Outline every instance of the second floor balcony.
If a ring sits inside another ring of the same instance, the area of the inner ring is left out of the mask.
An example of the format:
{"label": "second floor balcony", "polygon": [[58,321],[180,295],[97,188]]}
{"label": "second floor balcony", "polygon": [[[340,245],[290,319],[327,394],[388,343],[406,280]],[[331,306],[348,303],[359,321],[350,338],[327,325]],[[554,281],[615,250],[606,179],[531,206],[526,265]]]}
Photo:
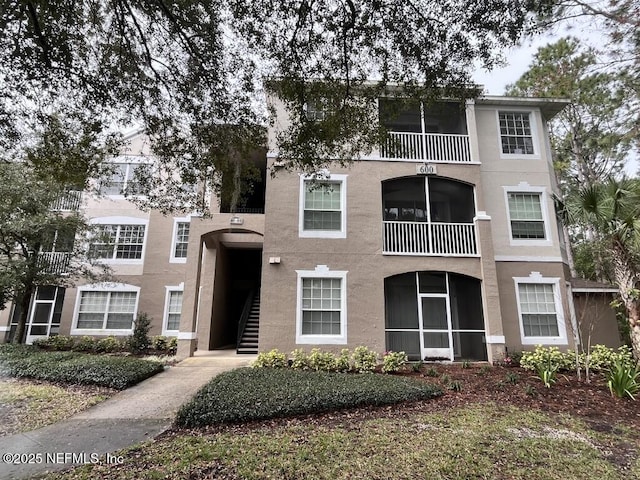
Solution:
{"label": "second floor balcony", "polygon": [[63,275],[68,273],[72,254],[69,252],[42,252],[38,254],[38,262],[41,268],[43,268],[47,273]]}
{"label": "second floor balcony", "polygon": [[475,213],[474,186],[456,180],[436,177],[423,177],[415,176],[391,179],[383,182],[382,186],[383,198],[383,254],[393,255],[440,256],[478,256],[478,249],[476,227],[474,221]]}

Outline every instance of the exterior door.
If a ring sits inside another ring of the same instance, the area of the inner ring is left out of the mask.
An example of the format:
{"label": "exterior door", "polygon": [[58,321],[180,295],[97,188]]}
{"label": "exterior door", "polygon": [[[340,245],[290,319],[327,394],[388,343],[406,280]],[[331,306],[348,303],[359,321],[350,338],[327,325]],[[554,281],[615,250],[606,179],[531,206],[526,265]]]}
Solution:
{"label": "exterior door", "polygon": [[46,286],[37,288],[29,315],[27,330],[26,343],[29,344],[38,339],[45,338],[53,334],[57,334],[60,321],[60,313],[64,296],[64,289],[50,286]]}
{"label": "exterior door", "polygon": [[422,342],[421,347],[423,359],[440,360],[453,360],[452,343],[448,299],[448,295],[428,294],[420,294],[420,313],[422,328]]}

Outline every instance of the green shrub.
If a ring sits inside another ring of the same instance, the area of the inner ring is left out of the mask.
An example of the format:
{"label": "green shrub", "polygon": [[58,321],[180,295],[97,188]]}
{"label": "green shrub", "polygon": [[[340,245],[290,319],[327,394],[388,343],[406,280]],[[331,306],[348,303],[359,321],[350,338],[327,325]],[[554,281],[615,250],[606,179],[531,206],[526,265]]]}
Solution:
{"label": "green shrub", "polygon": [[350,353],[349,349],[344,348],[336,358],[336,371],[341,372],[347,372],[352,369]]}
{"label": "green shrub", "polygon": [[274,349],[268,352],[262,352],[258,354],[256,359],[252,365],[255,368],[283,368],[287,367],[287,358],[285,354],[281,352],[277,349]]}
{"label": "green shrub", "polygon": [[517,384],[520,379],[520,376],[517,374],[512,372],[508,372],[505,376],[505,380],[509,383],[513,385]]}
{"label": "green shrub", "polygon": [[75,339],[71,349],[77,352],[85,352],[90,353],[96,351],[97,345],[98,340],[93,337],[89,336],[84,336]]}
{"label": "green shrub", "polygon": [[309,370],[309,362],[308,357],[306,353],[303,349],[296,349],[291,352],[291,359],[290,366],[295,369],[300,370]]}
{"label": "green shrub", "polygon": [[0,345],[0,375],[32,378],[49,381],[66,383],[104,386],[119,389],[123,389],[135,384],[163,370],[163,366],[156,362],[151,362],[135,358],[97,355],[91,355],[70,351],[40,351],[30,346],[10,346]]}
{"label": "green shrub", "polygon": [[455,392],[459,392],[462,391],[462,384],[460,381],[456,380],[453,381],[448,384],[448,389]]}
{"label": "green shrub", "polygon": [[310,353],[308,357],[308,365],[310,369],[316,371],[321,371],[330,372],[336,370],[336,359],[334,354],[330,352],[323,352],[317,348],[313,348]]}
{"label": "green shrub", "polygon": [[[623,345],[616,350],[602,345],[595,345],[591,348],[589,362],[589,368],[594,371],[606,371],[615,368],[620,361],[622,364],[633,365],[633,358],[631,350],[628,346]],[[581,364],[584,366],[586,362],[583,354]]]}
{"label": "green shrub", "polygon": [[95,345],[95,351],[99,353],[110,353],[120,351],[123,349],[123,343],[114,337],[110,336],[108,337],[99,339]]}
{"label": "green shrub", "polygon": [[545,368],[549,370],[567,370],[575,368],[575,356],[571,353],[562,353],[558,348],[553,346],[549,347],[545,347],[538,345],[533,352],[523,352],[520,362],[522,368],[538,372],[541,368]]}
{"label": "green shrub", "polygon": [[178,338],[176,337],[170,337],[168,341],[167,347],[167,351],[168,355],[172,355],[172,356],[177,354],[178,344]]}
{"label": "green shrub", "polygon": [[391,373],[398,372],[403,365],[407,363],[408,359],[405,352],[395,352],[389,351],[384,353],[383,357],[382,366],[382,371],[385,373]]}
{"label": "green shrub", "polygon": [[37,347],[52,350],[60,351],[71,350],[73,347],[75,341],[74,337],[62,335],[54,335],[46,338],[40,339],[34,342]]}
{"label": "green shrub", "polygon": [[359,373],[372,372],[377,365],[378,359],[378,354],[370,350],[365,346],[359,346],[354,349],[352,356],[352,364],[355,371]]}
{"label": "green shrub", "polygon": [[441,391],[432,386],[401,377],[380,375],[351,375],[342,373],[303,371],[291,369],[251,369],[243,368],[219,374],[198,392],[191,401],[181,407],[177,415],[176,422],[178,426],[192,428],[228,422],[239,422],[321,412],[364,405],[386,405],[405,401],[429,399],[441,395]]}
{"label": "green shrub", "polygon": [[612,394],[620,398],[628,397],[635,401],[635,396],[640,390],[640,367],[633,365],[620,358],[615,361],[614,365],[607,373],[607,384]]}
{"label": "green shrub", "polygon": [[429,367],[429,368],[425,373],[426,376],[431,377],[437,377],[439,374],[437,370],[433,367]]}
{"label": "green shrub", "polygon": [[422,361],[418,361],[411,364],[412,371],[418,373],[422,371],[423,366],[423,362]]}
{"label": "green shrub", "polygon": [[127,339],[127,346],[131,352],[137,354],[143,353],[151,346],[151,340],[149,335],[151,320],[145,312],[139,314],[134,322],[134,327],[132,335]]}
{"label": "green shrub", "polygon": [[168,339],[167,337],[162,335],[157,335],[159,336],[154,336],[151,341],[151,345],[153,349],[159,352],[164,352],[168,350]]}

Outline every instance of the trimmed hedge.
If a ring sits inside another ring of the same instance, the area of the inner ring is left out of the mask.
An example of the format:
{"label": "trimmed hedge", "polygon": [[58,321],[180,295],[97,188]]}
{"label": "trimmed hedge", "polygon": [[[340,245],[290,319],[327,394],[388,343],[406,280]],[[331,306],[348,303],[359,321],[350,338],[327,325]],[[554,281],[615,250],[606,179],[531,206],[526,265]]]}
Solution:
{"label": "trimmed hedge", "polygon": [[262,368],[262,369],[242,368],[220,374],[201,389],[192,400],[181,407],[175,420],[178,426],[191,428],[224,423],[234,423],[320,412],[365,405],[386,405],[406,401],[430,399],[443,394],[436,387],[405,378],[373,374],[351,374]]}
{"label": "trimmed hedge", "polygon": [[160,363],[129,357],[123,357],[92,355],[68,351],[62,352],[58,351],[48,352],[42,351],[30,346],[1,344],[0,349],[0,376],[23,377],[73,384],[96,385],[119,389],[124,389],[133,385],[162,371],[164,367]]}

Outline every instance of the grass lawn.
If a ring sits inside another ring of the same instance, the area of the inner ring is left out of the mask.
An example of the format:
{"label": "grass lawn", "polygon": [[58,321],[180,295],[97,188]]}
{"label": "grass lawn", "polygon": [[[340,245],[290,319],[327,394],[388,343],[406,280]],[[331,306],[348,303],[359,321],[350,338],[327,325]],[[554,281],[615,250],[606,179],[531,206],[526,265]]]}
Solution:
{"label": "grass lawn", "polygon": [[[99,466],[83,467],[64,474],[48,475],[47,479],[182,479],[190,478],[241,479],[507,479],[640,479],[640,469],[637,454],[638,435],[632,429],[616,428],[609,432],[596,432],[581,421],[569,417],[490,403],[479,403],[450,410],[424,409],[420,403],[407,407],[385,407],[374,412],[364,409],[294,419],[221,427],[213,431],[175,431],[157,440],[123,452],[125,463],[120,466]],[[621,463],[622,454],[630,455],[629,462]]]}
{"label": "grass lawn", "polygon": [[0,423],[0,436],[33,430],[63,420],[104,400],[114,394],[116,390],[101,387],[79,386],[61,386],[32,380],[16,379],[0,379],[0,415],[3,419]]}

